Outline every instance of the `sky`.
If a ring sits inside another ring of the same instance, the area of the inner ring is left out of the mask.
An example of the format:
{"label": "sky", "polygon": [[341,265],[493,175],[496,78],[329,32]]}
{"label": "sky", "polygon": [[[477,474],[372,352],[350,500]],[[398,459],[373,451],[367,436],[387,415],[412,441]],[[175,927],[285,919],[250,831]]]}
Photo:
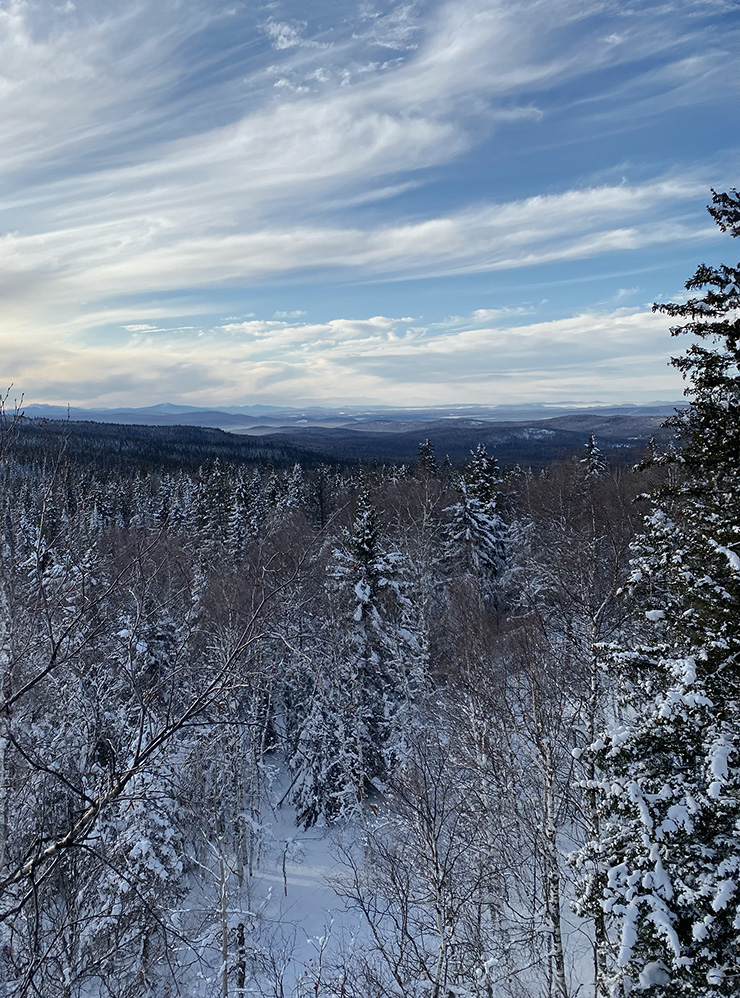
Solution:
{"label": "sky", "polygon": [[26,401],[109,407],[175,402],[207,406],[253,404],[425,404],[674,400],[684,387],[667,359],[685,347],[651,303],[676,300],[699,262],[726,262],[736,249],[705,212],[711,190],[737,186],[740,141],[737,60],[740,6],[730,0],[377,0],[73,0],[0,0],[0,386]]}

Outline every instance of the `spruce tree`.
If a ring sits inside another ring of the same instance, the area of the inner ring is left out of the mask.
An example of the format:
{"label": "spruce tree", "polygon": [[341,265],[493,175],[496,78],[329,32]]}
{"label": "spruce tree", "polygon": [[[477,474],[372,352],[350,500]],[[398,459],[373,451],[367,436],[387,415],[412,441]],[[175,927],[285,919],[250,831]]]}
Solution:
{"label": "spruce tree", "polygon": [[470,575],[480,586],[481,594],[489,599],[493,596],[496,582],[505,564],[506,528],[499,512],[500,496],[499,491],[500,477],[496,460],[487,454],[485,445],[479,444],[457,485],[458,501],[446,510],[450,518],[448,528],[450,561],[457,570]]}
{"label": "spruce tree", "polygon": [[425,438],[425,440],[419,443],[418,450],[418,456],[416,464],[418,478],[434,478],[438,476],[439,472],[439,467],[436,458],[434,447],[429,438]]}
{"label": "spruce tree", "polygon": [[328,820],[359,815],[368,796],[383,788],[404,744],[403,724],[409,724],[408,702],[424,681],[425,651],[412,603],[407,594],[403,557],[383,539],[378,514],[366,484],[359,490],[352,527],[342,533],[328,566],[327,595],[331,608],[324,635],[325,641],[310,689],[306,691],[309,702],[290,765],[295,774],[292,798],[300,822],[309,827],[322,813]]}
{"label": "spruce tree", "polygon": [[585,476],[587,480],[591,480],[596,479],[603,475],[607,468],[606,463],[596,442],[594,434],[592,432],[585,447],[585,455],[581,459],[581,463],[585,465]]}
{"label": "spruce tree", "polygon": [[[740,529],[740,293],[740,267],[701,265],[685,287],[691,292],[704,292],[682,304],[656,305],[655,309],[688,321],[672,329],[673,335],[691,334],[698,339],[673,363],[686,377],[689,405],[670,420],[684,445],[677,459],[683,473],[653,499],[636,547],[631,587],[641,596],[642,640],[608,650],[607,661],[619,678],[621,693],[613,725],[590,746],[600,815],[599,836],[582,850],[581,910],[605,912],[612,923],[612,941],[602,945],[601,995],[625,995],[635,988],[650,998],[717,998],[740,991]],[[710,211],[724,231],[739,235],[740,199],[734,191],[715,195]]]}

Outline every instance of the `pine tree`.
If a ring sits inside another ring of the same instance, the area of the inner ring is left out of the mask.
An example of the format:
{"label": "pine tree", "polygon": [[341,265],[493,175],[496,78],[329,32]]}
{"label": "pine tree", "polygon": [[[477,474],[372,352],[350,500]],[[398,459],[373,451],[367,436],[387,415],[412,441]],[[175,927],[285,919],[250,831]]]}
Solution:
{"label": "pine tree", "polygon": [[587,480],[595,479],[603,475],[607,468],[606,462],[603,457],[598,447],[593,433],[591,433],[588,441],[585,447],[585,455],[581,459],[581,463],[585,465],[585,476]]}
{"label": "pine tree", "polygon": [[283,492],[280,502],[280,507],[284,509],[297,509],[303,506],[306,501],[308,489],[305,474],[301,465],[297,463],[284,475],[282,483]]}
{"label": "pine tree", "polygon": [[293,799],[301,822],[310,826],[321,814],[328,818],[358,815],[368,795],[385,784],[403,742],[399,727],[408,719],[407,704],[424,681],[425,649],[416,626],[412,604],[405,594],[401,554],[382,543],[378,514],[366,486],[359,490],[352,528],[344,533],[328,566],[327,594],[334,609],[329,618],[317,668],[307,691],[309,704],[291,763],[295,776]]}
{"label": "pine tree", "polygon": [[422,478],[435,478],[439,473],[439,467],[436,458],[434,447],[429,438],[427,438],[418,445],[418,456],[416,464],[418,476]]}
{"label": "pine tree", "polygon": [[484,596],[490,597],[493,593],[495,583],[505,563],[505,541],[506,529],[499,512],[499,488],[500,478],[496,460],[488,455],[484,444],[479,444],[457,486],[459,501],[447,509],[450,519],[448,530],[450,557],[457,569],[476,578]]}
{"label": "pine tree", "polygon": [[[601,820],[599,838],[582,850],[581,910],[604,910],[612,921],[613,945],[601,953],[607,970],[600,993],[623,995],[636,985],[649,998],[717,998],[740,990],[740,549],[740,292],[740,267],[701,265],[685,287],[705,293],[682,304],[659,305],[656,309],[689,321],[672,329],[674,335],[691,333],[699,340],[673,362],[688,381],[689,406],[670,421],[686,444],[678,459],[686,475],[654,498],[641,536],[636,540],[632,586],[643,598],[644,642],[611,649],[607,659],[622,681],[616,722],[591,746]],[[712,213],[724,231],[739,235],[740,201],[736,191],[714,195]]]}
{"label": "pine tree", "polygon": [[203,559],[205,563],[213,561],[222,553],[230,508],[232,501],[232,489],[227,470],[217,457],[210,465],[203,466],[200,470],[200,480],[195,498]]}

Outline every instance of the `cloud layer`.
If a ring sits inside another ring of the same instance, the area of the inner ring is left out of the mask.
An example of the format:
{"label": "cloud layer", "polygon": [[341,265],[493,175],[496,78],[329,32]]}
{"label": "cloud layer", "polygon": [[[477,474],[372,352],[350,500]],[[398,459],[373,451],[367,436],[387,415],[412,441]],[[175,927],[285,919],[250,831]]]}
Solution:
{"label": "cloud layer", "polygon": [[[425,326],[408,317],[377,316],[366,319],[336,319],[321,323],[281,319],[231,322],[209,330],[163,329],[144,324],[129,326],[124,338],[100,344],[65,339],[52,345],[43,337],[25,342],[11,362],[17,365],[31,398],[61,398],[82,405],[144,404],[152,395],[206,406],[230,404],[235,399],[260,398],[271,402],[321,400],[349,403],[354,399],[374,399],[380,403],[399,404],[508,402],[542,399],[608,401],[679,397],[681,380],[666,364],[670,345],[666,319],[641,309],[622,308],[608,312],[590,312],[566,319],[528,322],[525,315],[512,316],[485,309]],[[81,365],[87,370],[85,380],[78,378]]]}

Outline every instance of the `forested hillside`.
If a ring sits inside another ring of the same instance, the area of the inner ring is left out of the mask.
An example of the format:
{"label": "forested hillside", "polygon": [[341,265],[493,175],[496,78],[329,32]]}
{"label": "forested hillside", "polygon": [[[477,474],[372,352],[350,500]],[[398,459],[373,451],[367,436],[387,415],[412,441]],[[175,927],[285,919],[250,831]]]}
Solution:
{"label": "forested hillside", "polygon": [[288,440],[265,440],[261,438],[239,437],[218,429],[179,426],[163,427],[29,418],[24,415],[16,424],[12,446],[15,463],[44,464],[50,454],[64,453],[66,461],[73,465],[94,468],[98,474],[110,472],[117,475],[181,470],[194,473],[204,464],[217,459],[222,463],[236,464],[288,466],[299,462],[306,467],[322,462],[323,454],[295,445]]}
{"label": "forested hillside", "polygon": [[[560,883],[558,834],[580,842],[570,751],[575,731],[589,722],[594,642],[611,638],[626,609],[616,590],[626,577],[628,544],[637,514],[631,503],[646,477],[606,471],[595,447],[588,458],[536,475],[516,469],[503,475],[481,447],[461,475],[441,471],[427,446],[414,468],[338,474],[325,467],[270,473],[211,462],[194,474],[161,472],[126,477],[75,469],[64,461],[4,466],[3,649],[7,736],[3,743],[5,855],[6,976],[22,993],[79,994],[106,981],[113,994],[162,993],[167,980],[192,988],[193,954],[209,931],[214,954],[201,956],[215,980],[220,956],[218,892],[223,861],[236,890],[258,873],[276,785],[302,825],[364,822],[379,809],[392,808],[398,838],[368,824],[377,887],[357,881],[356,891],[397,891],[397,876],[419,878],[402,889],[428,898],[418,911],[409,897],[396,897],[423,936],[427,918],[443,917],[436,953],[407,951],[404,938],[388,937],[404,980],[434,973],[440,954],[444,979],[472,979],[495,956],[510,973],[530,965],[518,994],[550,971],[551,917]],[[229,986],[238,994],[240,949],[250,953],[249,976],[261,979],[249,930],[228,925]],[[211,926],[171,920],[196,891],[213,892]],[[388,975],[371,954],[351,973]],[[182,961],[173,958],[172,933],[187,943]],[[354,994],[372,986],[356,980]]]}
{"label": "forested hillside", "polygon": [[581,413],[523,421],[490,421],[468,418],[420,420],[413,430],[404,429],[387,432],[342,427],[298,426],[267,427],[256,435],[231,433],[221,429],[187,425],[157,426],[29,417],[27,411],[18,426],[13,445],[16,461],[37,463],[62,448],[70,463],[121,473],[186,470],[194,473],[204,463],[217,458],[223,463],[286,467],[299,462],[306,469],[322,464],[358,465],[414,463],[420,439],[429,438],[442,459],[461,466],[481,441],[504,464],[542,469],[557,460],[565,460],[579,453],[591,434],[597,434],[602,450],[613,464],[630,465],[636,461],[652,437],[665,444],[672,435],[661,427],[662,419],[647,407],[636,407],[630,414]]}
{"label": "forested hillside", "polygon": [[[0,473],[2,564],[0,571],[0,994],[7,996],[350,996],[354,998],[574,998],[587,995],[708,996],[735,994],[739,985],[740,803],[738,799],[739,414],[737,269],[700,269],[687,286],[705,297],[669,307],[698,339],[678,361],[688,377],[690,407],[674,419],[681,451],[649,452],[636,470],[608,463],[593,436],[577,457],[539,470],[498,464],[481,444],[455,469],[423,441],[414,463],[340,470],[326,465],[274,467],[217,459],[178,467],[176,450],[143,469],[72,460],[40,436],[36,460],[21,452],[11,413],[2,422]],[[302,957],[288,877],[308,832],[332,871],[337,906],[349,911],[344,934],[313,924],[314,959]],[[738,199],[716,194],[714,212],[721,226],[737,234]]]}

